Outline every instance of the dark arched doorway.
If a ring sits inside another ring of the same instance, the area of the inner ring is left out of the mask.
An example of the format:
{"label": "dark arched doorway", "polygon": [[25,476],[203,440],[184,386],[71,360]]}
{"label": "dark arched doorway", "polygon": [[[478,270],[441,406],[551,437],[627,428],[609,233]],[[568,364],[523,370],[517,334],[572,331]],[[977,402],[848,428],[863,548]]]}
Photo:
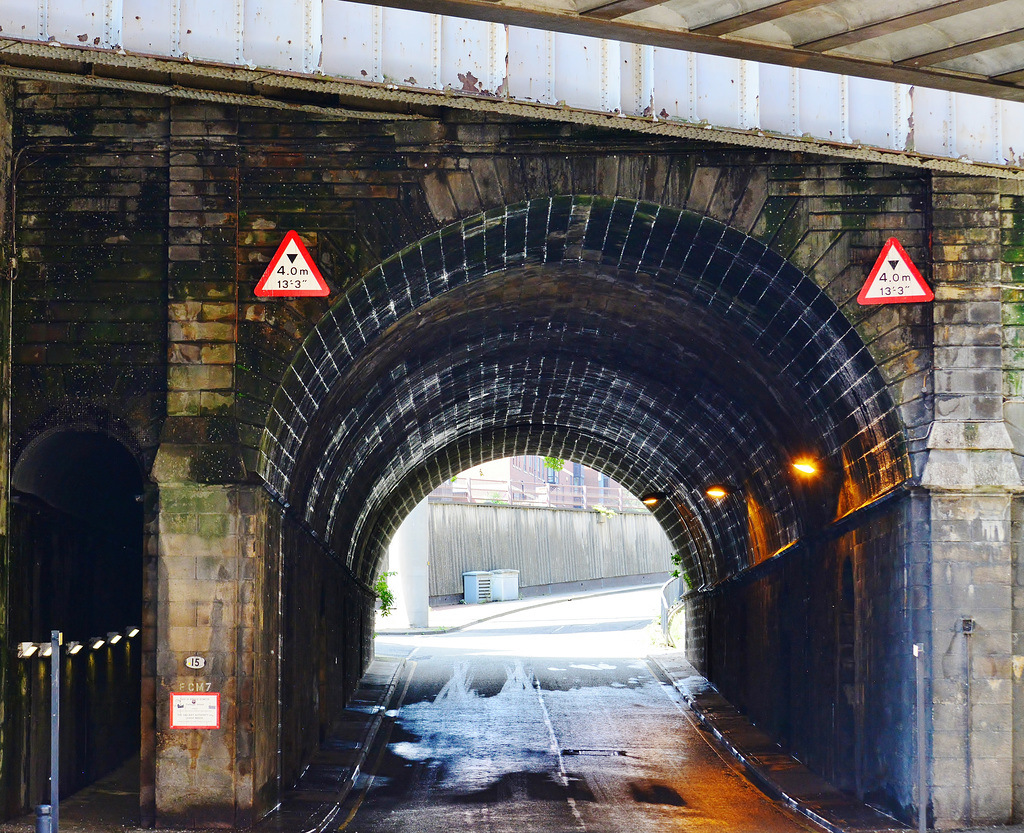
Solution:
{"label": "dark arched doorway", "polygon": [[[74,429],[50,432],[35,439],[21,452],[13,472],[12,542],[10,592],[19,602],[10,607],[10,632],[15,643],[49,642],[52,629],[62,631],[65,643],[61,697],[61,794],[71,794],[139,753],[143,560],[143,479],[136,460],[121,443],[100,432]],[[10,752],[22,763],[20,781],[11,792],[11,813],[48,801],[49,703],[49,660],[29,649],[30,655],[14,660],[12,714],[9,724]]]}

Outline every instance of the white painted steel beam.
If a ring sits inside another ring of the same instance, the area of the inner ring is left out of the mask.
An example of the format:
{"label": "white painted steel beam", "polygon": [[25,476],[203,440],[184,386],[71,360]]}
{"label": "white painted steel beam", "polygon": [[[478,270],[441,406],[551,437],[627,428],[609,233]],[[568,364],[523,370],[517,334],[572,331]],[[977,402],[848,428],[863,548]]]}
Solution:
{"label": "white painted steel beam", "polygon": [[[1016,168],[1024,165],[1024,103],[719,56],[336,0],[15,0],[0,0],[0,37],[29,41],[69,47],[116,56],[148,56],[189,62],[191,73],[222,71],[216,65],[272,72],[275,86],[302,88],[302,79],[341,78],[394,89],[425,90],[524,104],[554,105],[560,108],[795,138],[807,137],[837,147],[867,146],[895,152],[909,151],[935,158]],[[17,51],[0,46],[0,61],[11,64]]]}

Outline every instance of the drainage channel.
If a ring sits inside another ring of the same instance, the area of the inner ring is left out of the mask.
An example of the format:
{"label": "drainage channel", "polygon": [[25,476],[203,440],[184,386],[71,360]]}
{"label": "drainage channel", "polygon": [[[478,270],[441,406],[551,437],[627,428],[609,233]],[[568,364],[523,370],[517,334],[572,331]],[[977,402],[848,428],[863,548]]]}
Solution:
{"label": "drainage channel", "polygon": [[559,753],[563,756],[592,756],[605,757],[628,756],[627,752],[622,750],[604,749],[562,749]]}

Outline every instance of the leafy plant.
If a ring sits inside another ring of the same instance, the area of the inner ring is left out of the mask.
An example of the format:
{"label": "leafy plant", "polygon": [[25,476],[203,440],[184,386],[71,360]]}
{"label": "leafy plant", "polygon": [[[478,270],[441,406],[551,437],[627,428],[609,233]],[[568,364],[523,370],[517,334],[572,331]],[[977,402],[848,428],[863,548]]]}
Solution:
{"label": "leafy plant", "polygon": [[592,507],[595,512],[607,518],[613,517],[617,515],[617,512],[613,509],[600,504],[594,504]]}
{"label": "leafy plant", "polygon": [[670,559],[675,568],[670,574],[672,578],[682,577],[688,591],[692,591],[694,586],[692,578],[688,570],[682,570],[682,555],[676,551],[670,554]]}
{"label": "leafy plant", "polygon": [[383,616],[387,616],[393,611],[395,603],[395,597],[393,592],[388,585],[388,577],[398,574],[394,572],[383,572],[377,579],[374,585],[374,591],[376,596],[380,603],[380,611]]}
{"label": "leafy plant", "polygon": [[556,457],[546,456],[543,458],[545,467],[556,472],[561,472],[565,466],[565,459]]}

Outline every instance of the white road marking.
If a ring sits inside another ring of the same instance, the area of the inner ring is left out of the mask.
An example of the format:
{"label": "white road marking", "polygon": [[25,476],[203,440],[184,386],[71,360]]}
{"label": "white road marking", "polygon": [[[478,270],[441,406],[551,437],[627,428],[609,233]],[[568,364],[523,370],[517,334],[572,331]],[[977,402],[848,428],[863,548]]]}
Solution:
{"label": "white road marking", "polygon": [[[549,734],[552,752],[557,760],[560,779],[568,794],[569,780],[561,752],[545,701],[539,680],[534,677],[534,685],[538,699]],[[567,802],[576,820],[579,831],[586,831],[586,827],[575,801],[572,795],[567,794]]]}

